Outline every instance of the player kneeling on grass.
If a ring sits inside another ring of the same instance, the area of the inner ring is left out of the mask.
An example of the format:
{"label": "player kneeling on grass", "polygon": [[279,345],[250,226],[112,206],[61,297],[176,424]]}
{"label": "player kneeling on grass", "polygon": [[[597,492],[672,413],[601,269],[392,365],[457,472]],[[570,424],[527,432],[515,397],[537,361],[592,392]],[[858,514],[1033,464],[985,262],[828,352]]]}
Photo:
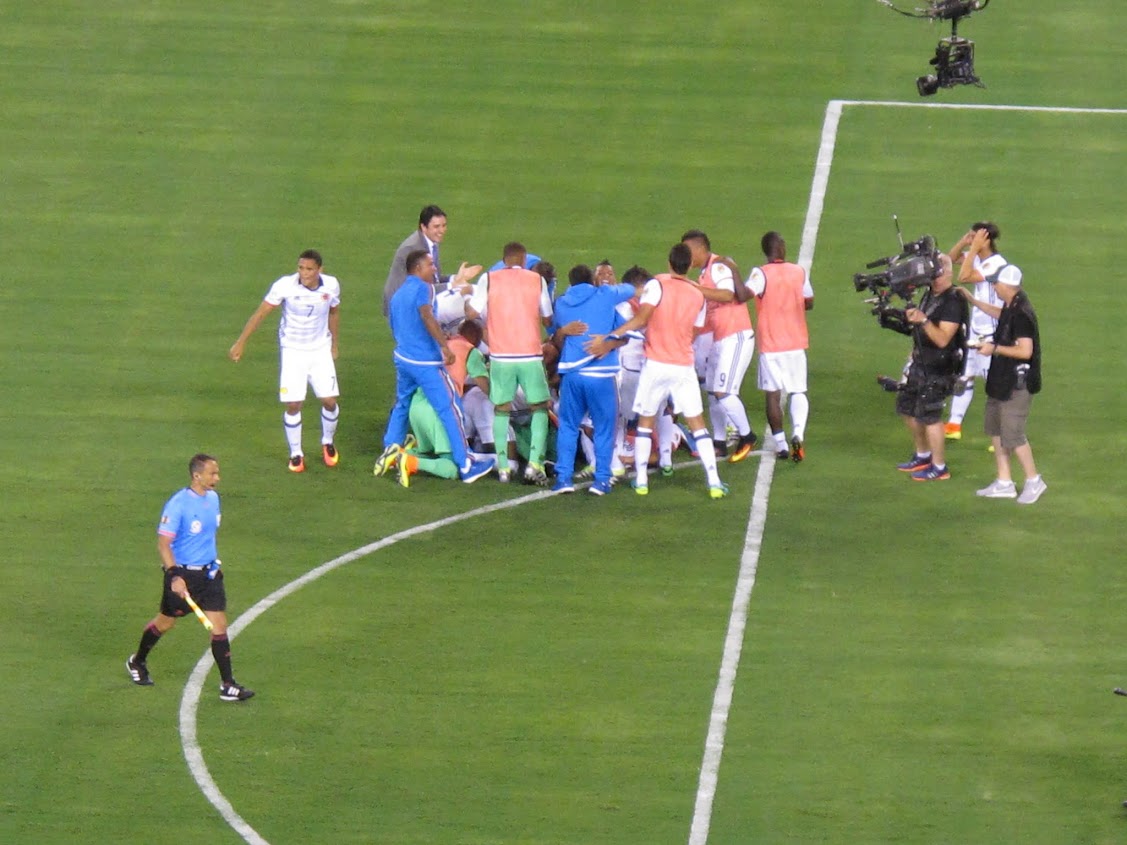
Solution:
{"label": "player kneeling on grass", "polygon": [[137,651],[126,660],[127,673],[135,684],[145,686],[154,684],[146,665],[148,654],[163,635],[175,625],[177,618],[195,611],[211,634],[211,650],[221,676],[220,699],[224,701],[245,701],[253,696],[254,692],[239,685],[232,675],[230,645],[227,633],[226,602],[223,574],[217,555],[216,536],[221,520],[219,498],[215,490],[220,478],[217,459],[205,454],[196,454],[189,463],[190,484],[173,495],[163,509],[158,528],[158,550],[163,571],[163,589],[159,612],[145,627]]}
{"label": "player kneeling on grass", "polygon": [[235,363],[241,359],[246,342],[265,317],[279,305],[283,308],[279,328],[279,343],[281,354],[279,397],[284,406],[283,422],[290,453],[289,470],[302,473],[305,468],[302,444],[301,408],[309,385],[322,404],[322,454],[325,465],[336,466],[340,458],[333,443],[339,415],[338,397],[339,391],[334,363],[338,353],[340,286],[336,278],[321,273],[322,257],[316,250],[306,250],[299,256],[297,273],[281,277],[272,284],[263,301],[247,321],[240,335],[229,351],[229,356]]}
{"label": "player kneeling on grass", "polygon": [[[459,467],[453,458],[450,442],[442,422],[420,388],[412,398],[409,410],[409,424],[413,434],[407,438],[405,445],[395,452],[388,469],[396,468],[399,485],[409,488],[411,476],[420,472],[455,481],[459,478]],[[470,452],[473,460],[491,463],[495,462],[495,456]]]}

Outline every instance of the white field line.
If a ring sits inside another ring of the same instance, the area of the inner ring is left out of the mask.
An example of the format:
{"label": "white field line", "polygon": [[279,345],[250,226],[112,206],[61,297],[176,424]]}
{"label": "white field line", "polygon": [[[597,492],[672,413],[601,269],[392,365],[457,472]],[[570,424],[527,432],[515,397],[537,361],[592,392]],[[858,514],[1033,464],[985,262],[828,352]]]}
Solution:
{"label": "white field line", "polygon": [[[762,539],[775,460],[767,448],[759,468],[740,567],[711,716],[690,833],[690,845],[704,845],[707,841],[727,723]],[[1115,109],[957,104],[888,101],[832,100],[827,105],[799,254],[798,263],[810,270],[832,164],[838,127],[845,106],[863,106],[1124,115],[1127,109]],[[238,814],[211,777],[198,742],[197,717],[200,697],[213,661],[209,651],[198,661],[186,684],[180,707],[180,733],[185,759],[196,783],[224,819],[250,845],[270,845]],[[319,566],[256,603],[228,628],[232,640],[247,626],[282,599],[337,568],[407,538],[442,528],[474,517],[514,507],[554,495],[551,491],[540,491],[530,495],[489,505],[427,524],[414,527],[355,550]]]}
{"label": "white field line", "polygon": [[[690,845],[703,845],[707,842],[720,765],[724,746],[727,725],[742,648],[751,595],[754,585],[762,539],[767,515],[768,500],[776,459],[774,452],[768,448],[760,462],[729,621],[705,745],[689,838]],[[764,439],[772,437],[767,430]]]}
{"label": "white field line", "polygon": [[[743,552],[705,746],[688,845],[706,845],[732,697],[766,518],[769,493],[775,460],[766,457],[761,462],[750,514]],[[827,104],[797,262],[809,272],[812,265],[834,154],[840,120],[846,106],[865,106],[1052,113],[1059,114],[1098,114],[1127,115],[1127,109],[1117,109],[992,105],[969,105],[923,102],[832,100]]]}
{"label": "white field line", "polygon": [[[199,702],[208,673],[214,661],[208,650],[199,660],[189,678],[182,696],[179,717],[182,748],[190,772],[203,793],[224,819],[249,845],[269,845],[268,841],[240,816],[216,784],[204,760],[197,736],[197,718]],[[423,525],[412,527],[350,552],[315,568],[267,596],[239,616],[229,628],[229,636],[232,640],[256,619],[286,597],[337,568],[411,537],[446,527],[471,518],[515,507],[555,495],[552,491],[544,490],[521,497],[485,506]]]}

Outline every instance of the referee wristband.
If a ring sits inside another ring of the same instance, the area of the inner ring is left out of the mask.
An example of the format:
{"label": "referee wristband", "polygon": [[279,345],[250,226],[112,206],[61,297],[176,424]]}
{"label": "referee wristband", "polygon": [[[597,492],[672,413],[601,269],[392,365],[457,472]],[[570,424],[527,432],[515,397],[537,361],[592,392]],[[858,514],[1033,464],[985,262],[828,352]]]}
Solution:
{"label": "referee wristband", "polygon": [[175,566],[167,568],[161,567],[164,573],[174,578],[177,577],[184,577],[185,570],[178,566]]}

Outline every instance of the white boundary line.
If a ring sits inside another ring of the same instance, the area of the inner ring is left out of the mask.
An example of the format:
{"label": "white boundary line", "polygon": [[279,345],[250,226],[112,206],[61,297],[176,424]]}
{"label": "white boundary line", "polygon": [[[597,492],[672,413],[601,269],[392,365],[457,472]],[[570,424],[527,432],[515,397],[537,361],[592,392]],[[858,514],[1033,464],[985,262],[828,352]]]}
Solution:
{"label": "white boundary line", "polygon": [[[707,842],[721,759],[751,596],[755,581],[775,460],[767,451],[759,468],[715,693],[690,832],[689,845],[703,845]],[[812,264],[841,116],[845,106],[867,106],[1056,113],[1127,115],[1127,109],[1053,107],[852,100],[831,100],[827,105],[797,263],[809,270]],[[224,819],[250,845],[271,845],[238,814],[212,778],[198,742],[197,717],[200,696],[214,659],[206,651],[194,668],[185,687],[180,709],[180,735],[186,762],[202,792]],[[231,639],[282,599],[337,568],[408,538],[476,517],[556,495],[549,490],[490,505],[414,527],[355,550],[319,566],[267,596],[237,618],[227,631]]]}
{"label": "white boundary line", "polygon": [[769,448],[759,466],[728,628],[726,635],[718,682],[715,691],[689,837],[689,845],[703,845],[707,842],[726,730],[742,648],[750,599],[754,584],[767,513],[767,506],[776,458]]}
{"label": "white boundary line", "polygon": [[[768,499],[775,461],[766,457],[760,465],[737,583],[705,747],[688,845],[706,845],[732,698],[752,589],[754,585],[766,516]],[[827,104],[797,262],[809,271],[812,265],[841,117],[846,106],[868,106],[1054,113],[1127,115],[1127,109],[1118,109],[958,104],[913,102],[848,100],[831,100]]]}

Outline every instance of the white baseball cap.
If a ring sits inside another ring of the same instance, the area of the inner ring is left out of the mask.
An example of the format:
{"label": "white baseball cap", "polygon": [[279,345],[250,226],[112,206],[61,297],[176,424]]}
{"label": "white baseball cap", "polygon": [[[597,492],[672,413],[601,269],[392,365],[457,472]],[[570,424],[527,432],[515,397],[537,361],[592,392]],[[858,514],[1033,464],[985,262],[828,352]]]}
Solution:
{"label": "white baseball cap", "polygon": [[1005,284],[1016,287],[1020,287],[1022,279],[1022,272],[1018,266],[1010,264],[1002,268],[997,277],[996,284]]}

